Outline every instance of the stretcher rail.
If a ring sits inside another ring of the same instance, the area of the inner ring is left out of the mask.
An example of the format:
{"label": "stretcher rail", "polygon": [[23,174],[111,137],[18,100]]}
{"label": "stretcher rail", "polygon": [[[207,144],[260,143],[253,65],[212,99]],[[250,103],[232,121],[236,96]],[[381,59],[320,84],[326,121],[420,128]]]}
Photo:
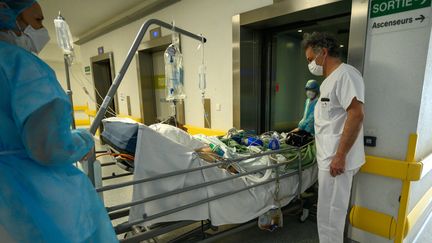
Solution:
{"label": "stretcher rail", "polygon": [[[298,186],[295,193],[283,198],[295,196],[301,201],[302,181],[303,170],[312,167],[315,162],[302,167],[302,161],[304,158],[301,150],[310,145],[310,143],[300,147],[290,147],[278,150],[259,153],[244,157],[233,159],[228,159],[212,164],[202,166],[195,168],[167,173],[149,178],[131,181],[114,185],[98,188],[98,191],[106,191],[157,180],[174,176],[216,167],[218,166],[229,165],[238,162],[244,161],[244,163],[250,163],[247,160],[275,154],[282,154],[288,152],[296,152],[297,154],[294,159],[297,159],[296,163],[298,167],[284,174],[278,175],[265,181],[253,184],[246,187],[205,198],[201,200],[164,211],[158,213],[153,215],[143,215],[141,219],[130,222],[125,222],[114,227],[116,233],[121,234],[131,231],[133,227],[144,223],[194,207],[248,190],[260,186],[287,178],[295,175],[299,176]],[[291,163],[293,160],[281,162],[250,171],[232,175],[226,178],[210,181],[164,193],[155,195],[136,201],[112,206],[107,208],[109,215],[112,220],[128,216],[130,212],[130,207],[142,204],[156,200],[160,200],[178,194],[202,188],[227,181],[257,173],[263,171],[276,169]],[[122,242],[137,242],[155,237],[155,236],[170,232],[172,229],[164,228],[141,233],[121,241]],[[191,222],[187,221],[189,226]],[[181,221],[180,224],[186,221]],[[278,200],[285,200],[280,198]]]}
{"label": "stretcher rail", "polygon": [[262,153],[255,154],[245,157],[233,159],[226,159],[223,161],[208,165],[195,168],[176,171],[163,174],[153,177],[135,180],[130,181],[113,185],[104,186],[96,189],[97,192],[102,192],[106,191],[113,190],[129,186],[166,178],[184,174],[188,173],[207,169],[220,166],[234,163],[239,162],[246,160],[265,156],[275,154],[280,154],[291,151],[296,150],[300,150],[309,144],[302,147],[296,147],[290,146],[290,147],[278,150],[267,151]]}
{"label": "stretcher rail", "polygon": [[[143,219],[119,225],[115,227],[116,234],[126,233],[130,227],[144,223],[155,219],[175,213],[181,211],[200,205],[206,203],[222,198],[244,191],[257,187],[273,182],[277,180],[277,178],[271,178],[271,179],[252,185],[239,189],[224,193],[191,203],[191,204],[184,205],[180,207],[165,211],[154,215],[148,216],[144,215]],[[299,173],[298,171],[294,171],[280,176],[279,178],[282,179],[295,175]],[[310,168],[313,165],[309,165]]]}
{"label": "stretcher rail", "polygon": [[122,177],[130,176],[134,174],[130,172],[126,173],[124,173],[118,174],[114,173],[110,176],[102,177],[102,180],[107,180],[114,179]]}
{"label": "stretcher rail", "polygon": [[149,197],[148,198],[132,202],[106,208],[108,212],[112,212],[118,210],[152,201],[163,198],[190,191],[206,187],[212,185],[221,183],[227,181],[242,177],[253,174],[258,173],[265,170],[278,168],[282,166],[287,165],[293,161],[284,162],[249,171],[247,172],[240,173],[221,179],[211,181],[187,187],[164,193]]}

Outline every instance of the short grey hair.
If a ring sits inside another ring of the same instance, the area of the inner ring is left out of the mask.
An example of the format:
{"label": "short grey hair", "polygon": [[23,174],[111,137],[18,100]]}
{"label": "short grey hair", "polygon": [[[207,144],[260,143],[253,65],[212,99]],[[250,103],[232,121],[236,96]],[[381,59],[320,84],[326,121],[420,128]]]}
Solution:
{"label": "short grey hair", "polygon": [[308,33],[305,33],[303,39],[302,43],[302,47],[306,50],[310,47],[313,49],[314,53],[318,53],[322,48],[327,48],[329,56],[340,58],[340,48],[338,40],[332,35],[328,33],[324,32],[313,32],[312,34]]}

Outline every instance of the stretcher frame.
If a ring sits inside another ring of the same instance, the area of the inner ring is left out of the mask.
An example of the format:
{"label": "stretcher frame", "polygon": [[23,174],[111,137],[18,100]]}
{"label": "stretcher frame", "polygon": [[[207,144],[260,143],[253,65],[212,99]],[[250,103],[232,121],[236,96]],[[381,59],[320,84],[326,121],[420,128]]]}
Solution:
{"label": "stretcher frame", "polygon": [[[175,176],[186,174],[191,172],[203,170],[215,167],[220,167],[250,159],[277,154],[292,152],[296,152],[298,156],[298,162],[297,169],[284,174],[279,174],[278,168],[294,162],[287,161],[267,166],[246,172],[239,172],[228,177],[199,184],[155,195],[135,201],[112,206],[106,208],[111,220],[122,218],[129,215],[129,208],[133,206],[144,204],[151,201],[167,198],[174,195],[202,188],[246,176],[254,174],[271,169],[276,171],[275,177],[240,189],[224,193],[191,203],[185,205],[152,215],[143,215],[142,219],[132,222],[121,223],[113,228],[118,235],[132,231],[133,227],[152,220],[206,203],[263,185],[281,180],[285,178],[298,175],[299,181],[298,186],[296,189],[296,201],[300,202],[300,209],[303,209],[303,202],[301,197],[303,184],[302,182],[303,170],[316,165],[315,161],[307,166],[303,167],[302,162],[301,150],[310,144],[310,143],[300,147],[290,147],[278,150],[264,152],[237,159],[226,159],[195,168],[188,169],[170,172],[151,177],[100,187],[95,190],[99,193],[102,193],[144,183]],[[151,239],[155,237],[189,225],[197,223],[197,221],[181,221],[169,223],[164,227],[157,229],[139,233],[127,239],[121,240],[121,242],[138,242]],[[206,236],[205,231],[213,227],[210,221],[202,222],[202,226],[198,230],[201,235]],[[255,219],[251,219],[252,222],[241,224],[235,229],[242,228],[246,225],[256,225]],[[114,175],[103,180],[106,180],[121,177],[126,175]],[[116,162],[103,164],[103,166],[112,166],[116,164]],[[219,236],[219,234],[226,235],[225,231],[212,237]],[[288,208],[292,211],[297,208]],[[128,175],[132,173],[124,173]]]}
{"label": "stretcher frame", "polygon": [[[113,227],[117,234],[121,234],[131,231],[133,226],[189,208],[237,193],[243,191],[269,183],[277,181],[286,177],[297,175],[299,176],[299,180],[297,192],[297,199],[301,200],[302,177],[303,171],[301,159],[301,148],[291,147],[284,149],[260,153],[239,159],[227,160],[221,161],[201,167],[167,173],[150,178],[141,179],[113,185],[96,188],[97,192],[102,194],[104,192],[151,181],[200,170],[202,170],[229,163],[234,163],[253,158],[286,152],[290,150],[297,149],[299,155],[298,166],[298,170],[281,175],[277,172],[276,177],[250,186],[215,196],[150,216],[143,215],[143,219],[132,222],[124,223]],[[204,43],[207,41],[204,36],[195,34],[162,21],[155,19],[150,19],[142,25],[128,53],[125,61],[120,71],[116,76],[90,128],[90,132],[94,135],[106,113],[108,107],[122,81],[145,34],[151,25],[157,25]],[[111,220],[122,218],[129,215],[129,206],[141,204],[173,195],[234,179],[269,169],[277,169],[287,163],[278,163],[278,164],[267,166],[257,170],[236,174],[231,177],[208,182],[153,196],[138,201],[107,207],[108,212]],[[93,185],[102,185],[101,181],[131,175],[131,173],[127,173],[105,177],[97,181],[97,177],[98,171],[94,170],[107,166],[113,166],[115,163],[102,164],[100,168],[97,166],[96,153],[94,148],[87,161],[83,161],[83,169],[88,176]],[[195,221],[182,221],[175,222],[159,229],[143,232],[121,241],[122,242],[139,242],[144,240],[148,240],[176,229],[196,223]],[[202,222],[200,230],[203,234],[205,230],[211,228],[211,224]],[[243,227],[251,222],[239,227]]]}

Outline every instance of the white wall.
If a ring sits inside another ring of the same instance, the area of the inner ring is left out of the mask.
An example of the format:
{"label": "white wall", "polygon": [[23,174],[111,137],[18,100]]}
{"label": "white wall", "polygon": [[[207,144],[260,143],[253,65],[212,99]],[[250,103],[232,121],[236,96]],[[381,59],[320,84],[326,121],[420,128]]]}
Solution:
{"label": "white wall", "polygon": [[420,113],[418,124],[418,133],[419,135],[417,153],[417,159],[422,159],[432,153],[432,34],[429,42],[427,63],[425,71],[425,77],[424,82],[421,102]]}
{"label": "white wall", "polygon": [[412,29],[398,32],[394,32],[372,35],[368,36],[364,73],[365,84],[366,88],[365,97],[366,101],[365,110],[365,130],[374,130],[375,136],[377,136],[377,148],[366,148],[367,155],[373,155],[395,159],[405,160],[407,146],[409,135],[417,133],[417,126],[421,101],[420,97],[422,92],[426,59],[430,30],[430,24],[428,28]]}
{"label": "white wall", "polygon": [[[106,52],[113,52],[116,72],[120,69],[138,29],[145,19],[156,18],[168,22],[174,20],[176,25],[195,33],[201,33],[209,40],[205,47],[207,70],[207,98],[212,99],[212,128],[227,130],[233,126],[232,95],[232,16],[244,12],[274,3],[272,0],[221,0],[217,1],[211,0],[184,0],[143,19],[137,21],[98,38],[81,46],[83,67],[90,65],[90,57],[97,55],[98,46],[104,46]],[[197,48],[199,43],[188,38],[182,37],[181,42],[184,59],[185,88],[187,96],[185,103],[186,124],[204,127],[203,108],[200,99],[200,93],[198,87],[198,67],[201,61],[201,56]],[[122,93],[126,96],[130,96],[133,116],[140,117],[140,111],[136,62],[134,59],[119,89],[118,94]],[[127,103],[120,101],[119,108],[120,113],[127,114]],[[221,111],[216,111],[216,104],[221,104]],[[169,31],[162,30],[164,35],[169,34]],[[150,39],[147,35],[145,40]]]}
{"label": "white wall", "polygon": [[[80,52],[80,48],[76,46],[76,58],[71,68],[70,73],[71,84],[73,95],[74,105],[76,106],[87,105],[88,99],[82,88],[83,85],[85,84],[90,93],[91,91],[91,86],[87,82],[92,82],[90,76],[84,75],[84,71],[81,63]],[[40,54],[39,57],[47,63],[55,72],[58,80],[62,86],[65,90],[67,89],[66,80],[66,74],[63,56],[63,54],[59,47],[54,43],[50,41]],[[87,77],[88,81],[84,78]]]}
{"label": "white wall", "polygon": [[[418,139],[416,155],[416,160],[423,161],[427,155],[432,154],[432,33],[429,40],[429,45],[427,53],[427,58],[421,102],[417,133],[418,133]],[[412,183],[409,205],[410,212],[416,205],[422,197],[432,186],[432,170],[420,181]],[[426,218],[425,216],[420,219],[407,237],[406,242],[412,242],[417,234]],[[424,169],[428,168],[430,166],[424,166]],[[431,209],[430,207],[427,211],[428,213]]]}
{"label": "white wall", "polygon": [[[368,30],[367,43],[365,57],[364,77],[366,90],[365,95],[365,132],[377,137],[377,146],[374,148],[366,147],[366,154],[400,160],[405,160],[407,150],[409,135],[419,133],[418,129],[422,91],[424,87],[425,73],[427,54],[431,29],[431,25],[428,18],[428,24],[414,28],[381,33],[373,33],[370,26]],[[353,196],[353,203],[397,218],[402,184],[400,180],[381,177],[368,174],[360,173],[356,179]],[[392,242],[381,237],[370,234],[357,229],[353,228],[351,238],[360,242]],[[411,209],[422,195],[422,187],[413,183],[410,206]],[[420,142],[424,136],[420,134]],[[369,25],[373,22],[370,18]],[[427,17],[431,16],[429,11]]]}

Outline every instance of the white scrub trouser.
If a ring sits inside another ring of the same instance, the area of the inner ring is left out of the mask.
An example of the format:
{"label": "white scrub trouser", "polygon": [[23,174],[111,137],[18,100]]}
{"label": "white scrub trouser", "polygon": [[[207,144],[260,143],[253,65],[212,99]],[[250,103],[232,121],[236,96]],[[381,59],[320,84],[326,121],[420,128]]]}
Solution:
{"label": "white scrub trouser", "polygon": [[318,195],[318,207],[317,218],[319,239],[320,243],[343,243],[345,223],[351,191],[353,177],[358,171],[358,169],[355,170],[345,171],[346,172],[336,177],[332,177],[329,171],[319,170],[318,177],[319,188]]}

